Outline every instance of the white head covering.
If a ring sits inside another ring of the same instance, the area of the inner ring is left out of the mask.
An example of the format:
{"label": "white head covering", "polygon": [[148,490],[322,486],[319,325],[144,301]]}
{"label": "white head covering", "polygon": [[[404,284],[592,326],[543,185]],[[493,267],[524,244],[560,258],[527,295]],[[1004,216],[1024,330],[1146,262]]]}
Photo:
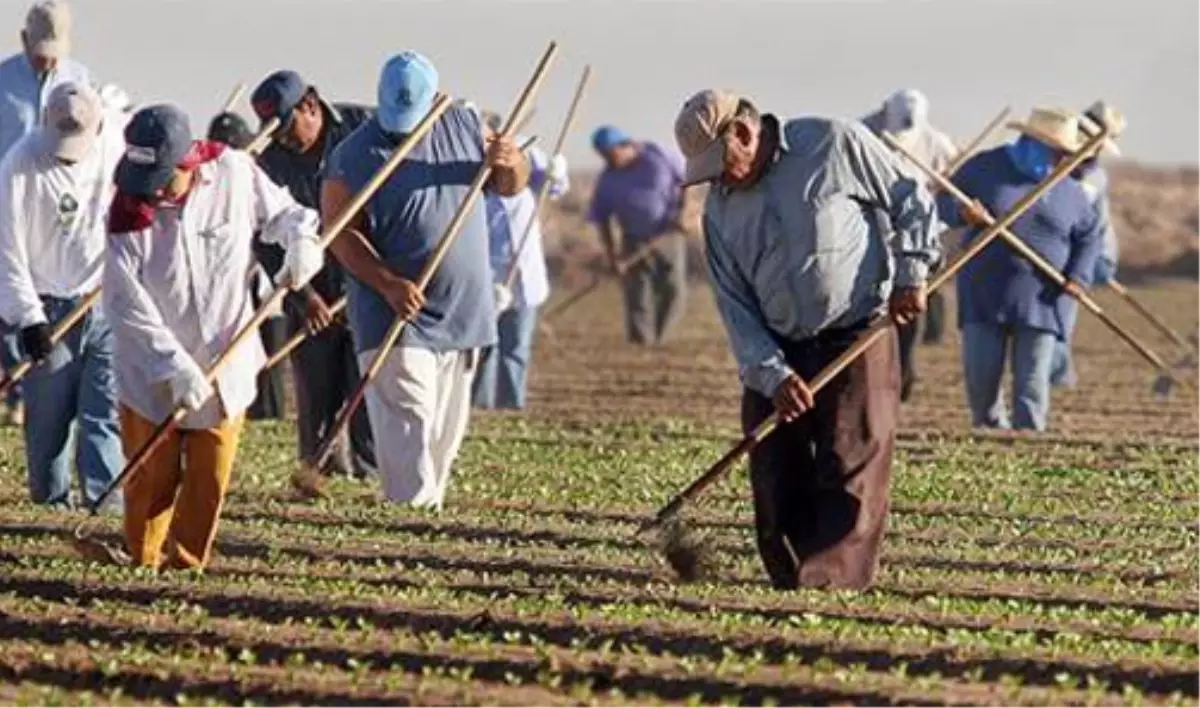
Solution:
{"label": "white head covering", "polygon": [[897,133],[905,131],[911,128],[923,126],[928,122],[929,103],[925,95],[916,89],[906,89],[895,92],[886,99],[883,108],[883,129],[890,133]]}

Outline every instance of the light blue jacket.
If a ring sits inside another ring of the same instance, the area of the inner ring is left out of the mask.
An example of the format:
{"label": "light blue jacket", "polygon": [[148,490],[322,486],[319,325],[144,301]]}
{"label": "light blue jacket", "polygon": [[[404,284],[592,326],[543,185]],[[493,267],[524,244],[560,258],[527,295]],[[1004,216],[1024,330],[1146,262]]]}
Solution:
{"label": "light blue jacket", "polygon": [[61,59],[56,69],[39,80],[25,53],[18,53],[0,63],[0,158],[19,140],[40,124],[46,100],[54,87],[60,83],[71,81],[85,84],[90,83],[90,74],[84,66],[68,58]]}
{"label": "light blue jacket", "polygon": [[773,164],[754,187],[734,191],[715,185],[708,195],[703,220],[710,277],[744,385],[769,397],[789,374],[779,340],[801,341],[829,329],[856,324],[884,308],[894,286],[905,287],[922,283],[941,254],[933,198],[925,187],[904,174],[891,151],[861,124],[815,118],[792,120],[782,127],[780,148]]}

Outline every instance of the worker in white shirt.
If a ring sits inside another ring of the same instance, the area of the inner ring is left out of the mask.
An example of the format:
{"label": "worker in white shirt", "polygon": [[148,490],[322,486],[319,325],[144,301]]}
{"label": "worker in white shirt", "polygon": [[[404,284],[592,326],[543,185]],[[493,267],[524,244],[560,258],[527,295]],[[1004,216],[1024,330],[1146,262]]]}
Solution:
{"label": "worker in white shirt", "polygon": [[[35,129],[42,121],[48,97],[57,84],[67,81],[85,84],[91,80],[87,68],[70,58],[71,13],[66,3],[55,0],[38,0],[28,10],[21,33],[22,51],[0,62],[0,159],[21,139]],[[0,332],[0,364],[9,369],[19,363],[20,354],[14,322]],[[22,425],[25,416],[21,400],[21,384],[8,388],[4,421],[8,425]]]}
{"label": "worker in white shirt", "polygon": [[85,502],[91,507],[123,466],[113,373],[113,349],[110,328],[100,308],[94,308],[54,346],[49,336],[56,323],[74,311],[101,283],[106,237],[105,216],[112,197],[112,177],[123,150],[120,128],[104,126],[102,100],[88,85],[70,82],[58,85],[49,97],[43,126],[18,141],[0,163],[0,293],[0,318],[18,329],[23,357],[37,364],[22,382],[27,417],[24,425],[29,489],[34,503],[70,506],[70,462],[73,451]]}
{"label": "worker in white shirt", "polygon": [[165,442],[125,484],[125,545],[136,563],[150,567],[201,568],[207,564],[247,408],[256,396],[255,378],[266,359],[260,339],[252,336],[231,353],[211,386],[205,374],[254,314],[246,279],[254,264],[253,235],[286,249],[280,280],[302,285],[324,265],[317,212],[298,205],[286,190],[274,184],[245,153],[211,141],[194,141],[186,116],[174,106],[156,105],[137,112],[125,130],[126,152],[115,172],[117,192],[109,216],[109,239],[102,293],[116,341],[116,370],[122,432],[126,453],[131,456],[179,405],[189,411]]}
{"label": "worker in white shirt", "polygon": [[[539,308],[550,296],[540,225],[537,221],[537,193],[549,181],[549,197],[558,198],[569,190],[566,158],[559,154],[551,158],[535,146],[526,151],[531,167],[529,185],[516,195],[506,197],[493,192],[484,193],[489,236],[489,254],[492,267],[498,316],[498,339],[494,346],[484,348],[473,385],[472,399],[474,406],[486,409],[523,409],[526,405],[526,384]],[[484,111],[482,115],[488,130],[498,133],[502,118],[496,112]],[[507,284],[514,257],[518,259],[511,289]],[[518,136],[518,144],[525,142]]]}

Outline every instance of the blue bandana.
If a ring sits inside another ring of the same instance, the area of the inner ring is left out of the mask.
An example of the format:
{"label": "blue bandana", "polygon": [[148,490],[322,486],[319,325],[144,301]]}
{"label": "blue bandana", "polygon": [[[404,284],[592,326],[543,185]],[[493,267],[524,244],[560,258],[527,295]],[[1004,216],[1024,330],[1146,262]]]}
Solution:
{"label": "blue bandana", "polygon": [[1029,179],[1041,181],[1052,171],[1057,161],[1058,153],[1056,149],[1026,135],[1022,135],[1015,141],[1007,146],[1007,153],[1018,171]]}

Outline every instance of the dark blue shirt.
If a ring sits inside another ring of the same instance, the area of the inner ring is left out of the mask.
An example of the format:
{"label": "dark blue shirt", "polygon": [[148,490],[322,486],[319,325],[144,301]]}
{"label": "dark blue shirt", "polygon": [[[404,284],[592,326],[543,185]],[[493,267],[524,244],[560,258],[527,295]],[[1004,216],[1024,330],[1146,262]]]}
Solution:
{"label": "dark blue shirt", "polygon": [[[336,147],[360,125],[373,117],[374,109],[352,104],[330,104],[322,102],[324,117],[322,144],[320,149],[303,154],[287,150],[272,142],[259,158],[259,165],[274,182],[287,188],[295,200],[304,206],[319,210],[321,182],[326,163]],[[308,283],[330,304],[345,292],[345,274],[335,259],[327,253],[325,267]],[[270,272],[275,272],[282,263],[282,250],[274,246],[258,250],[260,259]]]}
{"label": "dark blue shirt", "polygon": [[[481,122],[473,111],[457,106],[449,109],[369,202],[365,210],[367,237],[386,263],[410,280],[416,281],[468,191],[468,187],[483,164],[484,150]],[[426,289],[426,304],[406,329],[401,344],[442,352],[490,346],[497,338],[489,253],[488,232],[483,199],[478,199],[466,218],[462,230]],[[352,193],[357,193],[389,158],[399,141],[372,119],[351,134],[333,153],[326,168],[326,177],[343,181]],[[378,348],[397,315],[382,297],[365,284],[348,275],[349,317],[359,352]]]}
{"label": "dark blue shirt", "polygon": [[[998,238],[962,269],[957,277],[959,324],[974,323],[1018,325],[1049,332],[1061,338],[1070,297],[1011,247]],[[1102,248],[1101,220],[1093,204],[1077,181],[1066,178],[1055,185],[1012,225],[1009,229],[1070,279],[1089,286],[1095,261]],[[1017,170],[1004,145],[971,157],[958,171],[952,181],[967,195],[978,199],[997,220],[1010,211],[1014,205],[1038,183]],[[939,217],[950,226],[965,226],[954,198],[944,192],[938,196]],[[961,239],[964,246],[976,237],[980,230],[970,228]]]}

